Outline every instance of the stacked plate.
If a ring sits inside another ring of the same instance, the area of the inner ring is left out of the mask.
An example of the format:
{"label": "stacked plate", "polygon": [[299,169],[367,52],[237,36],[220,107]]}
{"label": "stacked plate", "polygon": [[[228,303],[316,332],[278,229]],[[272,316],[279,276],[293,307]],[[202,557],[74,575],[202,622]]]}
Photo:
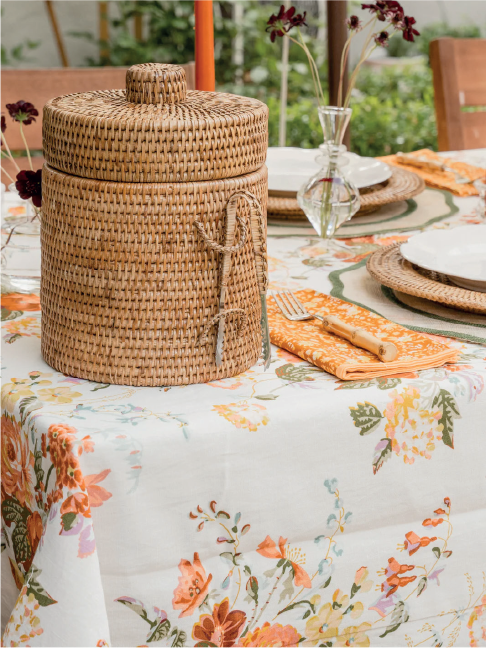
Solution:
{"label": "stacked plate", "polygon": [[[302,185],[313,175],[319,171],[320,167],[315,161],[316,157],[323,154],[319,149],[304,149],[289,147],[274,147],[268,149],[266,164],[268,169],[268,182],[269,192],[274,192],[295,195]],[[347,180],[352,181],[359,190],[389,180],[392,174],[391,168],[385,163],[373,158],[359,156],[349,152],[345,154],[349,161],[348,165],[344,166],[342,170]]]}
{"label": "stacked plate", "polygon": [[[357,215],[371,212],[386,204],[409,199],[425,189],[424,181],[414,173],[397,167],[391,167],[378,159],[367,157],[362,157],[350,152],[345,152],[348,163],[342,167],[342,171],[347,179],[353,182],[360,191],[361,197],[361,207]],[[323,153],[318,149],[304,149],[288,147],[274,147],[268,149],[266,164],[269,172],[268,182],[269,190],[268,215],[272,217],[296,220],[307,220],[296,199],[297,192],[308,179],[320,170],[320,166],[314,159]]]}
{"label": "stacked plate", "polygon": [[450,307],[486,315],[486,224],[461,226],[450,230],[431,230],[412,237],[404,244],[397,244],[378,250],[371,255],[367,263],[368,270],[372,276],[384,285],[407,294],[431,300]]}

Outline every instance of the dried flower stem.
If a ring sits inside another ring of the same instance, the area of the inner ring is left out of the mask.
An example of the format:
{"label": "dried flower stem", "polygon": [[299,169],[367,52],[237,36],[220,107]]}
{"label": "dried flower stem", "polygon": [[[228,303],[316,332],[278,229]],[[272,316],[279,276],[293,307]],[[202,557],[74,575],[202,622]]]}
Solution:
{"label": "dried flower stem", "polygon": [[319,74],[317,66],[313,57],[310,51],[304,41],[301,33],[299,29],[297,29],[300,41],[293,38],[287,34],[286,35],[291,41],[299,46],[305,53],[308,59],[309,64],[314,85],[316,96],[319,106],[324,105],[325,103],[324,97],[319,79]]}
{"label": "dried flower stem", "polygon": [[29,147],[27,143],[23,129],[23,127],[22,122],[19,123],[20,129],[20,133],[25,146],[26,151],[30,167],[33,172],[33,167],[30,152]]}
{"label": "dried flower stem", "polygon": [[[11,182],[15,182],[14,178],[5,170],[7,169],[2,168],[2,172],[8,177]],[[9,159],[10,159],[8,155],[3,151],[2,152],[2,157]]]}
{"label": "dried flower stem", "polygon": [[3,152],[6,157],[12,161],[18,172],[20,172],[20,168],[15,160],[15,158],[13,157],[4,134],[2,134],[2,142],[5,146],[6,152],[7,153]]}

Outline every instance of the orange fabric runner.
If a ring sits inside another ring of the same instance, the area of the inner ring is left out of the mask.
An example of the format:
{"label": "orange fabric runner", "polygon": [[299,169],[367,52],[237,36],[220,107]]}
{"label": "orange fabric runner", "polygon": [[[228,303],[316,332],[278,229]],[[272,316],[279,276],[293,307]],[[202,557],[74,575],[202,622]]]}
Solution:
{"label": "orange fabric runner", "polygon": [[[376,158],[387,163],[415,173],[423,178],[428,186],[434,188],[447,190],[457,196],[462,197],[477,195],[479,194],[472,184],[459,184],[455,182],[455,177],[452,172],[442,171],[433,171],[399,163],[396,159],[396,155],[389,155]],[[409,154],[418,157],[424,157],[436,162],[441,162],[452,168],[457,170],[457,172],[473,181],[486,176],[486,169],[474,166],[448,158],[443,157],[428,149],[422,149]]]}
{"label": "orange fabric runner", "polygon": [[398,355],[396,361],[383,363],[372,353],[355,346],[346,340],[324,330],[317,319],[298,322],[288,320],[283,316],[273,298],[268,299],[268,313],[271,342],[343,380],[368,380],[376,377],[387,376],[391,377],[408,372],[441,366],[446,363],[455,362],[459,351],[440,342],[435,338],[409,330],[365,309],[330,296],[310,290],[299,290],[295,294],[311,313],[335,315],[347,323],[361,327],[384,340],[392,342],[398,347]]}

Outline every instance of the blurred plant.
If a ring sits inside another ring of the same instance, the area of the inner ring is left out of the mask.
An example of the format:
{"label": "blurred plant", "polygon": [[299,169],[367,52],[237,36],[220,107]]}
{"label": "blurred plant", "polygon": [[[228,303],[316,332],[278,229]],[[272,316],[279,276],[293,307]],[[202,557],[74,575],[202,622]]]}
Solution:
{"label": "blurred plant", "polygon": [[[99,40],[91,32],[71,32],[71,36],[82,38],[98,45],[101,54],[96,58],[91,57],[87,59],[88,65],[97,66],[111,65],[116,66],[129,66],[137,63],[156,62],[167,62],[177,64],[184,64],[194,59],[194,10],[193,1],[174,2],[170,0],[119,0],[115,3],[118,17],[107,17],[110,25],[110,37],[108,41]],[[236,31],[235,25],[231,23],[231,2],[215,1],[215,36],[216,76],[220,82],[229,81],[234,78],[234,67],[231,63],[232,39]],[[133,33],[133,19],[137,17],[142,17],[146,26],[146,34],[140,41]]]}
{"label": "blurred plant", "polygon": [[[27,40],[26,42],[13,47],[9,49],[5,48],[3,44],[1,46],[1,66],[14,66],[18,63],[25,62],[31,60],[25,55],[25,50],[32,50],[36,48],[40,45],[40,41],[35,41]],[[4,9],[3,6],[0,14],[3,20]]]}
{"label": "blurred plant", "polygon": [[[437,149],[437,137],[431,71],[425,64],[397,68],[393,67],[387,68],[378,73],[369,69],[364,69],[359,79],[353,95],[353,114],[351,124],[351,150],[360,155],[373,157],[403,151],[411,151],[423,148]],[[289,104],[287,111],[287,145],[308,148],[317,148],[322,142],[322,131],[315,106],[315,100],[311,97],[301,97],[299,101]],[[269,122],[269,146],[278,146],[279,112],[279,102],[277,98],[269,97],[267,103],[270,109]]]}

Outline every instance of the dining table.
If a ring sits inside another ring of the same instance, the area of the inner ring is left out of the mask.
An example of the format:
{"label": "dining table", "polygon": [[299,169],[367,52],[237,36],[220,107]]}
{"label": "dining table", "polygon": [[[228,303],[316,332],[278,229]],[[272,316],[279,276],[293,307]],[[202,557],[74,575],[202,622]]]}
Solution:
{"label": "dining table", "polygon": [[[265,371],[262,361],[233,378],[183,386],[137,387],[90,382],[57,372],[43,360],[41,352],[41,316],[39,294],[2,293],[2,624],[3,646],[486,646],[486,345],[459,337],[424,333],[458,350],[458,361],[434,368],[365,380],[341,380],[285,350],[272,345],[270,367]],[[330,248],[302,224],[268,224],[269,291],[309,289],[336,295],[337,278],[381,247],[403,241],[420,230],[445,229],[484,222],[477,210],[478,196],[458,197],[449,194],[443,199],[449,210],[443,219],[429,213],[431,201],[412,201],[424,224],[401,229],[398,215],[376,233],[371,229],[340,239]],[[459,159],[482,154],[476,150],[457,153]]]}

